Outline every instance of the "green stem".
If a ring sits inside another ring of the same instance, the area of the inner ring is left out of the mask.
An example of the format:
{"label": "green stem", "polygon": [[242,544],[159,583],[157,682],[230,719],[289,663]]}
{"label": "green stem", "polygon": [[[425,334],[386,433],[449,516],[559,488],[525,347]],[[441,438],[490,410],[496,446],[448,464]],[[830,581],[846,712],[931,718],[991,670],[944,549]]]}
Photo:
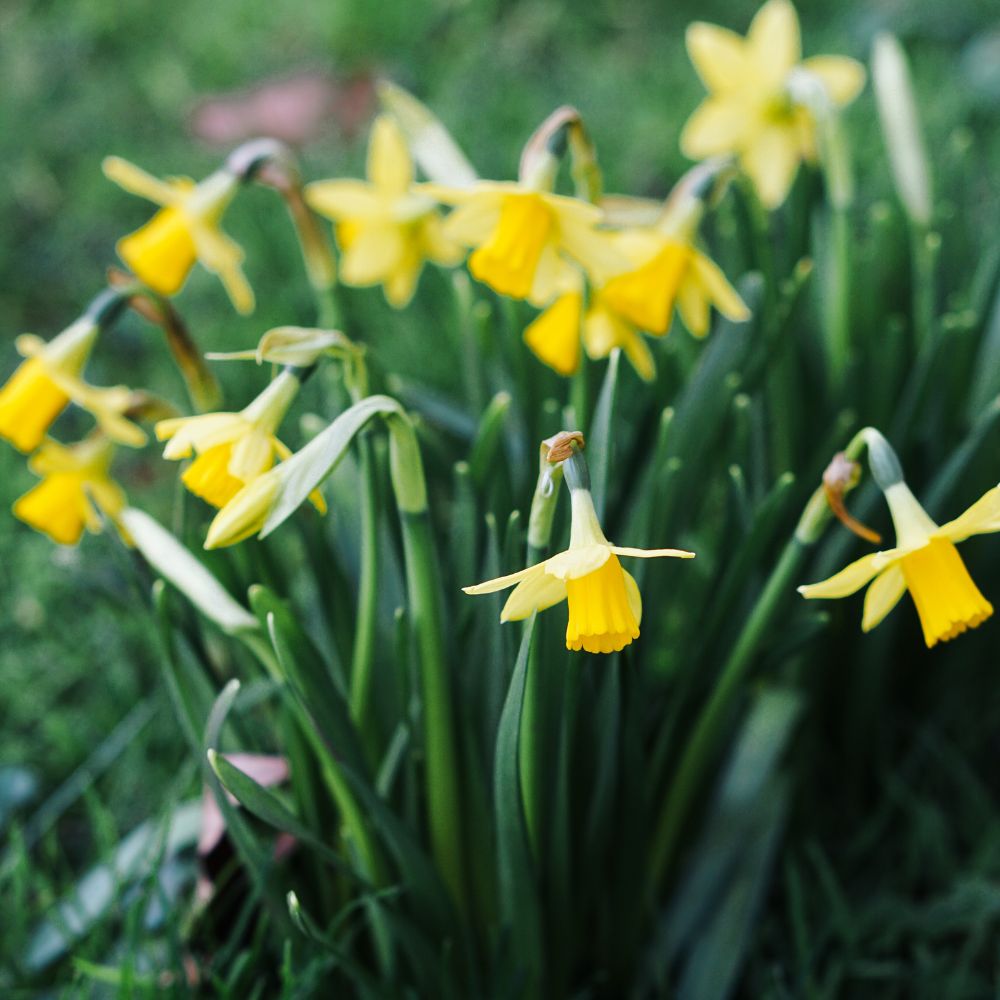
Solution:
{"label": "green stem", "polygon": [[726,720],[760,644],[767,633],[803,562],[808,547],[794,537],[786,545],[735,645],[685,747],[674,778],[661,810],[654,837],[651,859],[652,884],[657,886],[675,862],[679,838],[690,815],[691,804],[702,787],[707,770],[717,754],[721,727]]}
{"label": "green stem", "polygon": [[350,699],[352,715],[358,726],[370,764],[374,763],[377,743],[372,705],[374,674],[374,658],[377,618],[379,568],[378,545],[378,508],[376,459],[370,438],[362,433],[357,440],[362,484],[361,523],[361,559],[357,615],[352,662]]}
{"label": "green stem", "polygon": [[850,358],[852,283],[851,278],[852,243],[849,213],[847,207],[836,207],[832,208],[831,227],[833,259],[827,292],[828,296],[827,311],[828,345],[832,384],[835,388],[842,384]]}
{"label": "green stem", "polygon": [[934,340],[936,308],[935,281],[936,261],[939,238],[925,226],[913,223],[911,227],[911,240],[914,328],[917,347],[921,350],[927,349]]}

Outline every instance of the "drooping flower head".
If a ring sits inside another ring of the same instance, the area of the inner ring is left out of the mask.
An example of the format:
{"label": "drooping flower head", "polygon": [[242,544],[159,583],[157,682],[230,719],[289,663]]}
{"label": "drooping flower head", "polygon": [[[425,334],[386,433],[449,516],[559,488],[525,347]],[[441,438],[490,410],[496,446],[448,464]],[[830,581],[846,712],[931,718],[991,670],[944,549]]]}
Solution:
{"label": "drooping flower head", "polygon": [[756,15],[745,38],[719,26],[697,21],[688,28],[686,40],[689,55],[709,95],[687,121],[681,136],[681,148],[686,156],[698,160],[722,154],[734,154],[752,181],[764,206],[773,210],[785,200],[800,163],[816,156],[816,114],[806,101],[796,99],[799,81],[805,73],[807,83],[819,81],[832,108],[840,108],[852,102],[864,85],[865,71],[859,62],[842,56],[819,56],[802,60],[798,17],[790,0],[768,0]]}
{"label": "drooping flower head", "polygon": [[397,309],[405,306],[412,297],[425,261],[453,267],[464,257],[461,245],[445,235],[436,202],[414,187],[414,163],[402,131],[390,115],[381,115],[374,121],[368,147],[367,180],[326,180],[308,184],[305,199],[314,210],[334,221],[337,240],[342,253],[341,276],[345,283],[358,286],[381,284],[388,302]]}
{"label": "drooping flower head", "polygon": [[222,168],[198,183],[188,178],[158,179],[120,157],[107,157],[102,165],[105,176],[126,190],[162,206],[147,223],[133,233],[118,241],[117,250],[122,260],[143,283],[161,295],[171,296],[180,291],[196,261],[220,278],[235,308],[244,315],[253,311],[254,296],[241,267],[244,256],[242,248],[220,230],[221,219],[243,179],[230,169]]}
{"label": "drooping flower head", "polygon": [[85,527],[92,533],[100,532],[102,525],[101,513],[114,520],[127,503],[125,493],[110,476],[110,467],[114,449],[112,442],[102,434],[98,433],[73,445],[63,445],[47,439],[29,461],[29,469],[43,480],[13,504],[14,515],[58,544],[73,545],[78,543]]}
{"label": "drooping flower head", "polygon": [[[300,388],[304,375],[301,369],[289,365],[249,405],[239,412],[220,412],[160,421],[155,427],[157,439],[169,441],[163,453],[165,458],[175,460],[196,456],[181,476],[182,481],[189,490],[215,507],[224,507],[246,486],[263,476],[274,464],[276,458],[285,459],[292,453],[276,436],[277,429]],[[319,510],[326,509],[319,493],[312,499]]]}
{"label": "drooping flower head", "polygon": [[562,464],[571,499],[571,535],[568,549],[542,562],[507,576],[464,588],[465,594],[489,594],[515,585],[501,613],[501,622],[519,620],[566,600],[568,605],[566,649],[602,653],[618,652],[639,637],[642,614],[641,596],[635,580],[621,565],[618,556],[647,558],[662,557],[693,558],[695,553],[676,549],[647,550],[616,546],[606,539],[599,523],[590,492],[586,466],[581,454],[576,452]]}
{"label": "drooping flower head", "polygon": [[130,404],[131,392],[124,386],[104,388],[92,386],[82,380],[82,373],[102,326],[118,311],[123,301],[114,293],[107,293],[98,297],[85,314],[49,342],[30,334],[20,335],[15,342],[16,349],[25,359],[0,390],[0,434],[22,452],[30,452],[39,446],[49,428],[71,401],[91,412],[107,435],[125,444],[139,447],[147,440],[144,431],[123,416]]}
{"label": "drooping flower head", "polygon": [[932,520],[906,484],[894,452],[878,432],[868,428],[866,433],[873,476],[885,495],[897,535],[895,548],[865,555],[825,581],[798,588],[805,598],[838,598],[848,596],[869,585],[865,596],[862,628],[866,633],[880,624],[908,590],[915,605],[928,648],[982,624],[994,610],[975,585],[955,546],[973,535],[1000,531],[1000,486],[994,487],[956,519],[940,526]]}

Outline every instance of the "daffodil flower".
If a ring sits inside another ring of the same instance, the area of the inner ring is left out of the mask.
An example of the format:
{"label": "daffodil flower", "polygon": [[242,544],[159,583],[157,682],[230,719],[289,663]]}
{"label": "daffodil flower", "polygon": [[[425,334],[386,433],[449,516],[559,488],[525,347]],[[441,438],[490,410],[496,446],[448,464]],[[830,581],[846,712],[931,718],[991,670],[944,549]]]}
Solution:
{"label": "daffodil flower", "polygon": [[345,283],[358,286],[381,284],[388,303],[402,309],[412,298],[425,261],[429,260],[445,266],[454,266],[462,260],[462,247],[445,235],[435,200],[415,188],[413,161],[402,132],[392,117],[382,114],[375,120],[368,145],[367,180],[328,180],[311,183],[306,187],[305,198],[314,210],[334,221],[337,240],[342,252],[341,277]]}
{"label": "daffodil flower", "polygon": [[597,228],[603,219],[601,209],[586,202],[513,182],[478,181],[469,188],[448,188],[436,185],[425,185],[441,202],[456,206],[444,223],[444,234],[473,249],[468,263],[471,274],[500,293],[514,298],[549,301],[569,258],[590,273],[606,274],[622,264],[603,231]]}
{"label": "daffodil flower", "polygon": [[851,103],[865,84],[865,71],[861,64],[844,56],[819,56],[802,60],[798,18],[790,0],[768,0],[756,15],[745,38],[718,26],[697,21],[688,28],[686,37],[687,51],[709,95],[687,121],[681,136],[681,148],[686,156],[698,160],[721,154],[735,154],[766,208],[775,209],[785,200],[801,161],[814,159],[816,152],[816,123],[813,109],[794,99],[796,74],[805,74],[820,82],[833,109]]}
{"label": "daffodil flower", "polygon": [[[299,369],[285,368],[250,405],[238,412],[220,412],[159,421],[155,429],[158,440],[168,441],[163,457],[173,461],[197,455],[182,475],[181,480],[191,492],[218,508],[224,507],[245,487],[260,478],[272,468],[276,458],[285,459],[292,453],[276,436],[276,431],[302,384]],[[317,490],[310,499],[321,512],[325,510],[325,502]]]}
{"label": "daffodil flower", "polygon": [[126,496],[120,486],[111,479],[109,472],[114,446],[104,435],[98,434],[71,446],[66,446],[47,439],[29,461],[29,469],[43,480],[16,501],[13,507],[14,515],[55,542],[64,545],[77,545],[85,527],[92,533],[100,532],[102,525],[102,513],[113,521],[125,506]]}
{"label": "daffodil flower", "polygon": [[940,527],[932,520],[904,482],[899,480],[883,489],[898,537],[896,547],[864,556],[825,581],[800,587],[799,591],[805,598],[839,598],[849,596],[867,585],[861,629],[866,632],[876,627],[897,604],[905,592],[909,591],[919,616],[926,645],[931,648],[981,624],[993,614],[993,608],[975,585],[955,546],[974,535],[1000,531],[1000,486],[994,487],[957,518]]}
{"label": "daffodil flower", "polygon": [[125,190],[162,206],[147,224],[118,242],[117,251],[122,260],[143,283],[161,295],[172,296],[180,290],[196,261],[220,278],[235,308],[244,315],[254,311],[254,295],[241,268],[244,254],[240,246],[221,231],[220,221],[242,180],[228,169],[220,169],[199,183],[187,178],[158,179],[120,157],[107,157],[102,164],[105,175]]}
{"label": "daffodil flower", "polygon": [[14,343],[24,360],[0,391],[0,434],[23,452],[30,452],[40,445],[48,429],[71,401],[90,411],[107,435],[125,444],[141,447],[147,437],[140,428],[123,416],[130,403],[131,392],[123,386],[106,388],[92,386],[82,380],[81,375],[101,326],[89,316],[83,316],[48,343],[31,334],[20,335]]}
{"label": "daffodil flower", "polygon": [[639,637],[642,614],[642,601],[636,581],[621,565],[618,556],[646,558],[666,557],[693,558],[694,552],[675,549],[646,550],[612,545],[605,537],[598,520],[590,492],[570,471],[571,466],[568,461],[564,466],[571,493],[571,535],[568,549],[542,562],[507,576],[464,588],[465,593],[474,595],[491,593],[515,586],[501,612],[501,622],[521,620],[566,600],[568,604],[566,648],[604,654],[619,651]]}

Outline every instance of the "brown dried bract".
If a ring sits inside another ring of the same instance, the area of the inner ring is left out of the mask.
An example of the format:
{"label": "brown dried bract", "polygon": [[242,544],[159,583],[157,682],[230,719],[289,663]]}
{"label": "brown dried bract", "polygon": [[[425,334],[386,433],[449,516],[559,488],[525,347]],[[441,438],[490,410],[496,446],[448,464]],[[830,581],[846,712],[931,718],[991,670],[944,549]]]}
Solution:
{"label": "brown dried bract", "polygon": [[856,486],[860,477],[860,465],[852,460],[842,451],[834,456],[823,475],[823,487],[826,498],[832,512],[849,531],[874,544],[879,544],[882,538],[879,534],[856,519],[847,511],[844,501],[847,492]]}
{"label": "brown dried bract", "polygon": [[562,431],[542,442],[543,446],[548,449],[546,456],[547,461],[552,465],[566,460],[573,454],[574,446],[580,450],[584,450],[585,444],[583,432],[575,431]]}

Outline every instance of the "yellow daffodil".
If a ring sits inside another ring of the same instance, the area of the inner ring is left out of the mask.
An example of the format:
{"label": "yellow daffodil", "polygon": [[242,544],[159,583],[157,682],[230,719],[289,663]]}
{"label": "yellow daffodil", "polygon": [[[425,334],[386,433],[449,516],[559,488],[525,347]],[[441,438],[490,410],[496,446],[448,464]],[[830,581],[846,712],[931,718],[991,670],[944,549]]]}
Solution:
{"label": "yellow daffodil", "polygon": [[474,250],[469,259],[469,268],[474,277],[490,286],[497,292],[514,298],[549,301],[569,258],[590,273],[607,274],[620,267],[621,261],[603,232],[596,228],[602,219],[601,209],[586,202],[513,182],[480,181],[468,188],[447,188],[435,185],[425,186],[443,203],[456,206],[444,223],[445,234]]}
{"label": "yellow daffodil", "polygon": [[849,596],[870,583],[865,596],[862,628],[866,633],[877,626],[896,605],[905,591],[909,591],[918,613],[927,647],[951,639],[985,621],[993,612],[992,606],[982,595],[971,578],[955,546],[973,535],[1000,531],[1000,486],[994,487],[956,519],[940,527],[932,520],[904,482],[898,481],[884,489],[897,535],[897,547],[864,556],[823,582],[800,587],[799,591],[805,598],[837,598]]}
{"label": "yellow daffodil", "polygon": [[622,349],[640,376],[647,381],[655,376],[655,362],[639,330],[658,336],[668,333],[675,305],[691,333],[700,338],[708,333],[711,306],[731,320],[746,321],[750,311],[718,266],[681,236],[650,229],[624,231],[611,237],[620,259],[631,262],[632,268],[591,287],[589,305],[583,312],[582,277],[577,273],[575,285],[565,278],[558,298],[525,330],[525,341],[538,357],[561,374],[572,374],[579,365],[581,325],[583,344],[592,359],[607,357],[614,348]]}
{"label": "yellow daffodil", "polygon": [[545,561],[512,574],[464,589],[465,593],[473,595],[491,593],[516,585],[501,613],[501,622],[524,619],[534,612],[544,610],[564,600],[568,601],[567,649],[598,653],[617,652],[638,638],[642,612],[641,597],[635,580],[621,565],[618,556],[648,558],[663,557],[692,558],[694,553],[676,549],[645,550],[611,545],[602,532],[589,490],[571,487],[572,521],[569,548]]}
{"label": "yellow daffodil", "polygon": [[126,387],[98,388],[85,383],[80,377],[101,326],[85,315],[48,343],[29,333],[18,337],[14,345],[25,360],[0,390],[0,434],[23,452],[31,452],[41,443],[47,430],[71,401],[90,411],[107,434],[122,443],[140,447],[147,440],[144,432],[123,415],[130,405],[131,393]]}
{"label": "yellow daffodil", "polygon": [[187,178],[158,179],[120,157],[107,157],[102,166],[106,176],[125,190],[145,198],[163,207],[144,226],[118,242],[117,249],[122,260],[141,281],[160,294],[170,297],[179,291],[196,261],[220,278],[235,308],[244,315],[253,311],[254,295],[240,267],[245,256],[239,245],[221,231],[220,222],[241,181],[230,170],[220,169],[199,183]]}
{"label": "yellow daffodil", "polygon": [[415,188],[413,160],[400,128],[390,116],[382,115],[375,119],[368,146],[367,180],[327,180],[308,184],[305,198],[314,210],[334,221],[337,240],[342,252],[341,275],[346,284],[361,286],[381,284],[388,302],[396,308],[404,307],[411,299],[426,259],[445,266],[457,265],[464,255],[461,246],[445,235],[435,201]]}
{"label": "yellow daffodil", "polygon": [[85,527],[93,533],[100,532],[102,524],[101,513],[114,520],[126,504],[125,492],[110,478],[109,472],[113,451],[113,444],[104,435],[96,435],[74,445],[66,446],[47,439],[29,461],[29,468],[43,480],[14,503],[13,510],[15,516],[61,545],[77,545]]}
{"label": "yellow daffodil", "polygon": [[[206,549],[220,548],[235,544],[259,533],[262,529],[280,487],[280,465],[255,479],[236,493],[218,512],[209,527],[204,545]],[[317,509],[323,512],[325,508],[320,493],[316,491],[310,496]]]}
{"label": "yellow daffodil", "polygon": [[769,0],[756,15],[745,38],[718,26],[697,21],[688,28],[686,39],[688,53],[709,95],[687,121],[680,140],[684,155],[697,160],[721,154],[735,154],[766,208],[776,208],[785,200],[801,161],[816,158],[816,123],[813,109],[795,98],[797,76],[819,81],[831,106],[838,109],[852,102],[864,85],[865,72],[860,63],[842,56],[819,56],[802,60],[798,18],[790,0]]}
{"label": "yellow daffodil", "polygon": [[[246,486],[263,476],[274,464],[276,457],[285,459],[292,453],[276,436],[277,429],[300,388],[301,382],[296,369],[285,368],[262,393],[240,412],[221,412],[159,421],[155,427],[157,439],[168,441],[163,457],[173,460],[196,456],[181,477],[186,487],[193,493],[216,507],[223,508]],[[322,496],[317,491],[311,498],[318,510],[326,510]]]}

